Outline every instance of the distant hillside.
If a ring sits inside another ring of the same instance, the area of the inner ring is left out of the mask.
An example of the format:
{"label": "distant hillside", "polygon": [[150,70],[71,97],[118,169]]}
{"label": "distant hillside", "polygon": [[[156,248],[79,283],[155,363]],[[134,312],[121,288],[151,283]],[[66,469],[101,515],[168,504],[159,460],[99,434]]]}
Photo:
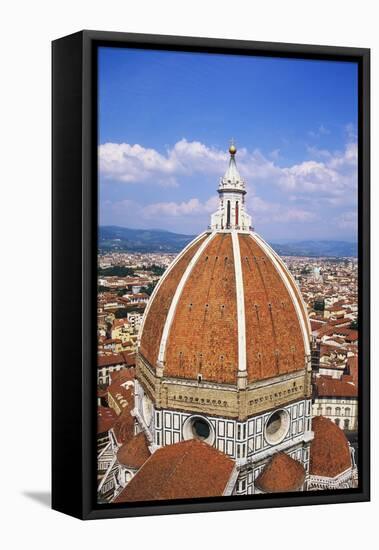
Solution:
{"label": "distant hillside", "polygon": [[[101,226],[99,229],[99,249],[104,252],[114,250],[136,252],[165,252],[176,253],[182,250],[194,237],[193,235],[185,235],[157,229],[146,230],[125,228],[116,226]],[[352,257],[357,256],[357,244],[343,241],[303,241],[280,244],[270,243],[277,253],[284,256],[333,257]]]}
{"label": "distant hillside", "polygon": [[322,256],[327,257],[357,257],[357,243],[354,243],[342,241],[329,241],[323,240],[321,241],[302,241],[283,244],[276,244],[272,243],[271,245],[279,255],[290,256],[299,256],[318,257]]}
{"label": "distant hillside", "polygon": [[101,226],[99,229],[99,248],[104,251],[115,250],[121,250],[135,252],[171,252],[173,253],[181,251],[195,236],[178,234],[167,231],[156,229],[150,230],[136,229],[132,229],[115,226]]}

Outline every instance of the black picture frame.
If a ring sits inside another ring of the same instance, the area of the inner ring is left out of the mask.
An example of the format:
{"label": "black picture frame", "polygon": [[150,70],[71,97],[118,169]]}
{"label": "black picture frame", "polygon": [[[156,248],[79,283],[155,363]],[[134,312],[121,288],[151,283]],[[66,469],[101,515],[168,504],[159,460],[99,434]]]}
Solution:
{"label": "black picture frame", "polygon": [[[53,143],[52,147],[53,165],[52,173],[53,247],[52,377],[52,508],[81,519],[90,519],[290,506],[366,501],[370,499],[370,207],[370,49],[171,36],[149,35],[85,30],[52,42]],[[359,316],[360,338],[359,363],[359,485],[356,489],[236,497],[139,503],[130,505],[96,504],[96,342],[97,196],[97,51],[98,46],[109,46],[184,51],[310,59],[353,61],[358,62],[359,84],[358,164],[359,186],[358,216],[359,220]]]}

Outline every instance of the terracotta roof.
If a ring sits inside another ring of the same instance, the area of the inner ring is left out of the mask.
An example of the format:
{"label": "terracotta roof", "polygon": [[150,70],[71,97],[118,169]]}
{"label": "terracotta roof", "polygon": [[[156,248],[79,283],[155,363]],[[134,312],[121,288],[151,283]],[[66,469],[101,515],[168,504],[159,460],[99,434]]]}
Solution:
{"label": "terracotta roof", "polygon": [[97,432],[98,434],[107,432],[112,428],[117,418],[117,415],[113,409],[106,407],[100,406],[97,410]]}
{"label": "terracotta roof", "polygon": [[341,319],[332,320],[328,320],[328,325],[331,326],[349,326],[351,323],[351,319],[349,318],[339,318]]}
{"label": "terracotta roof", "polygon": [[311,319],[310,321],[311,329],[312,332],[319,330],[321,327],[325,325],[325,322],[324,322],[320,320],[315,319]]}
{"label": "terracotta roof", "polygon": [[103,344],[108,345],[106,344],[118,343],[122,343],[121,339],[117,339],[109,338],[103,340]]}
{"label": "terracotta roof", "polygon": [[[183,281],[183,275],[203,240],[195,242],[185,253],[180,255],[176,264],[163,275],[159,288],[151,302],[144,324],[139,351],[154,370],[157,363],[161,338],[173,297],[180,282],[184,282],[169,328],[164,353],[164,376],[196,379],[200,373],[204,381],[233,384],[237,381],[239,335],[237,313],[236,270],[232,237],[229,233],[219,232],[210,240]],[[243,284],[246,331],[246,365],[249,383],[287,373],[304,370],[304,359],[305,349],[302,330],[292,297],[298,302],[301,320],[306,326],[305,333],[308,338],[308,326],[307,313],[296,285],[279,258],[268,251],[263,242],[253,234],[238,234]]]}
{"label": "terracotta roof", "polygon": [[354,329],[351,329],[345,326],[335,325],[331,326],[328,322],[328,324],[321,328],[316,331],[319,337],[326,336],[331,336],[335,335],[344,337],[346,341],[356,341],[358,338],[358,331]]}
{"label": "terracotta roof", "polygon": [[[333,378],[328,376],[319,376],[314,379],[315,388],[315,392],[317,397],[357,397],[358,393],[358,389],[356,385],[352,382],[347,381],[344,377],[340,379]],[[324,368],[329,368],[326,364]]]}
{"label": "terracotta roof", "polygon": [[129,327],[130,325],[128,321],[124,318],[120,318],[122,319],[114,319],[112,326],[112,329],[116,329],[116,328],[124,326]]}
{"label": "terracotta roof", "polygon": [[133,438],[134,434],[134,419],[130,414],[133,407],[129,406],[124,409],[120,415],[116,420],[113,426],[113,430],[116,438],[119,444],[123,444],[129,441]]}
{"label": "terracotta roof", "polygon": [[126,369],[124,368],[117,371],[112,372],[110,376],[112,384],[116,382],[120,384],[124,383],[128,381],[134,381],[135,377],[135,371],[134,367]]}
{"label": "terracotta roof", "polygon": [[127,351],[121,351],[120,354],[123,358],[126,366],[130,368],[131,367],[135,366],[136,358],[135,352],[131,352],[126,350]]}
{"label": "terracotta roof", "polygon": [[279,452],[274,455],[261,472],[255,482],[255,485],[261,490],[267,493],[296,491],[301,488],[304,482],[306,473],[302,464],[298,461],[291,458],[290,456],[283,452]]}
{"label": "terracotta roof", "polygon": [[104,355],[98,356],[98,361],[97,359],[98,367],[100,368],[108,366],[112,366],[125,363],[125,361],[123,355],[119,354],[111,354],[109,355]]}
{"label": "terracotta roof", "polygon": [[148,447],[148,443],[145,434],[142,432],[133,437],[130,441],[126,442],[118,451],[117,456],[118,462],[123,465],[138,469],[144,464],[151,454]]}
{"label": "terracotta roof", "polygon": [[312,429],[314,432],[314,438],[311,443],[310,450],[310,474],[327,477],[332,478],[342,473],[351,467],[351,460],[349,447],[347,439],[344,433],[334,422],[322,416],[315,416],[312,422]]}
{"label": "terracotta roof", "polygon": [[234,462],[229,457],[202,441],[193,439],[160,448],[149,458],[116,499],[115,502],[141,501],[222,496],[234,468]]}
{"label": "terracotta roof", "polygon": [[117,377],[113,378],[111,383],[108,387],[108,403],[109,401],[111,396],[117,403],[121,410],[126,408],[131,410],[134,406],[134,380],[131,375],[123,372],[122,374]]}
{"label": "terracotta roof", "polygon": [[358,331],[353,329],[351,329],[346,335],[346,341],[351,342],[357,341],[358,339]]}
{"label": "terracotta roof", "polygon": [[348,358],[347,362],[347,366],[349,374],[352,376],[353,381],[358,388],[358,356],[354,355],[356,356],[350,357]]}

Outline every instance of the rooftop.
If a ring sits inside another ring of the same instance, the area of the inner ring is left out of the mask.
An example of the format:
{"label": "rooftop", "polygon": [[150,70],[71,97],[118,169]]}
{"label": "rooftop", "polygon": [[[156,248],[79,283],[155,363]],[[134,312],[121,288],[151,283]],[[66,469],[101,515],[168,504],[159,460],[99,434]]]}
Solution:
{"label": "rooftop", "polygon": [[274,455],[261,472],[256,480],[255,484],[258,488],[267,493],[276,492],[284,492],[297,491],[304,483],[306,473],[302,464],[298,461],[291,458],[290,456],[283,452],[279,452]]}
{"label": "rooftop", "polygon": [[315,475],[332,478],[342,473],[351,467],[351,460],[349,446],[346,436],[340,428],[333,422],[329,419],[322,416],[316,416],[312,422],[312,429],[314,432],[314,438],[311,443],[310,452],[310,474]]}
{"label": "rooftop", "polygon": [[160,448],[150,457],[115,500],[118,503],[133,501],[169,500],[176,499],[222,496],[234,468],[234,461],[224,454],[200,440],[193,439]]}

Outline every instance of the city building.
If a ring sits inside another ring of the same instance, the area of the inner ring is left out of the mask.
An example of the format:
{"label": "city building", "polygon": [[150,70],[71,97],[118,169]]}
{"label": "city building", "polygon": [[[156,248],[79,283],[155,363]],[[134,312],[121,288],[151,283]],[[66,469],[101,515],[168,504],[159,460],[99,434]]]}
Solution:
{"label": "city building", "polygon": [[331,420],[338,426],[345,431],[356,431],[358,428],[358,388],[352,377],[344,375],[341,379],[336,379],[330,376],[320,376],[315,378],[314,383],[314,391],[313,416],[322,416]]}

